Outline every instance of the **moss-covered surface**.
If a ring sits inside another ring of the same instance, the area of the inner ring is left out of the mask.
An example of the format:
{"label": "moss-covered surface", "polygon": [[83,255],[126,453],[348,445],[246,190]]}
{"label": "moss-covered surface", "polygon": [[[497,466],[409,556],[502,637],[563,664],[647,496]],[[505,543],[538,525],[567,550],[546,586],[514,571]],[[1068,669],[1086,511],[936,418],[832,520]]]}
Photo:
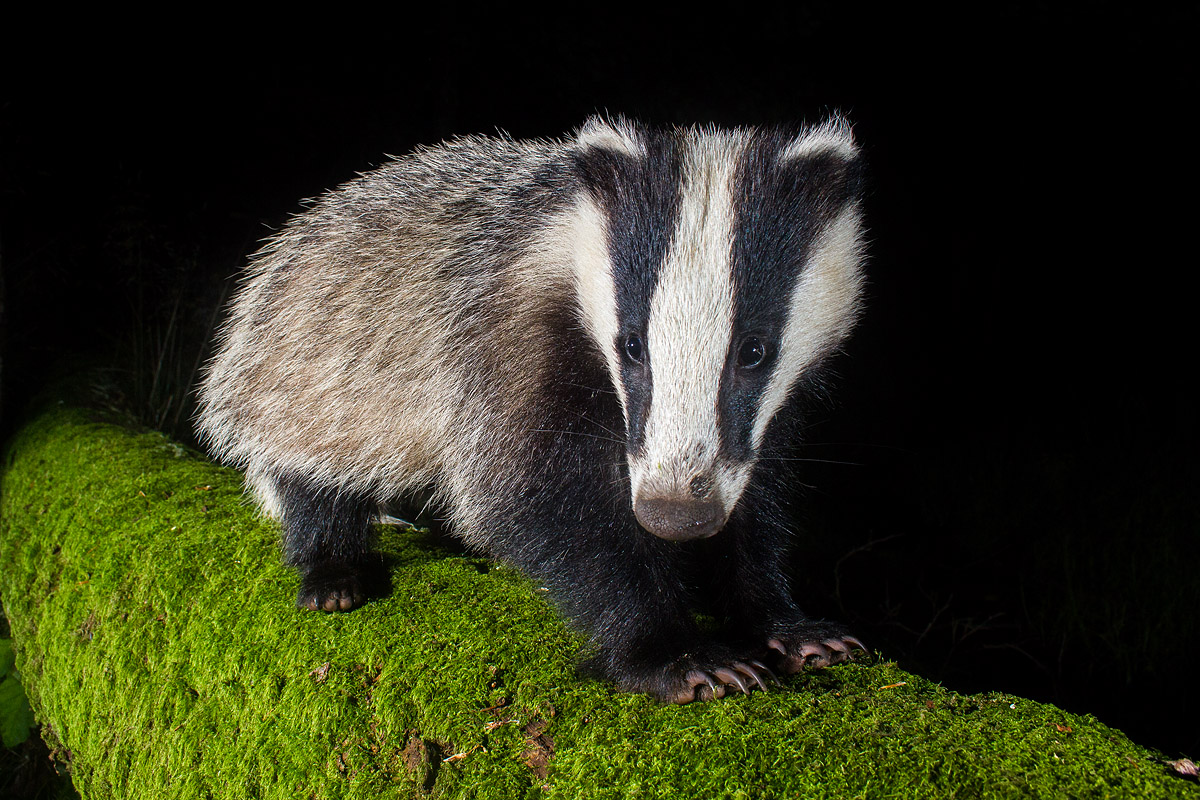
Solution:
{"label": "moss-covered surface", "polygon": [[22,743],[28,738],[35,721],[25,693],[19,681],[15,668],[15,656],[10,638],[0,638],[0,744],[4,748],[12,748]]}
{"label": "moss-covered surface", "polygon": [[274,525],[257,517],[244,498],[240,478],[161,437],[104,422],[90,412],[59,407],[27,426],[6,454],[0,529],[0,596],[11,625],[20,672],[45,736],[68,763],[83,798],[196,797],[325,798],[432,797],[512,798],[1057,797],[1198,797],[1200,786],[1170,776],[1160,757],[1093,719],[1008,695],[961,696],[885,663],[843,666],[791,679],[784,688],[713,703],[669,708],[574,676],[575,639],[526,579],[489,561],[445,552],[416,532],[385,531],[382,544],[392,566],[393,594],[345,616],[295,610],[296,576],[280,564]]}

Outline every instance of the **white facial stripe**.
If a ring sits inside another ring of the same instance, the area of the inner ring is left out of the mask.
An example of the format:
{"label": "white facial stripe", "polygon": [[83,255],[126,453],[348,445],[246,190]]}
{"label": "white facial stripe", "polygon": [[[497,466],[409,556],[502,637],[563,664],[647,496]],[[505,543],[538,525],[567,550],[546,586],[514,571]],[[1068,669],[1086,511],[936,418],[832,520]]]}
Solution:
{"label": "white facial stripe", "polygon": [[851,204],[830,224],[815,243],[798,285],[793,291],[775,372],[761,399],[754,426],[752,442],[755,449],[761,446],[768,424],[786,400],[795,382],[803,370],[844,339],[854,324],[863,281],[860,266],[863,254],[861,214],[857,204]]}
{"label": "white facial stripe", "polygon": [[832,152],[848,160],[854,158],[857,153],[849,123],[843,119],[834,117],[818,127],[809,130],[787,147],[780,156],[782,162],[814,156],[825,152]]}
{"label": "white facial stripe", "polygon": [[684,184],[677,226],[669,255],[661,268],[652,302],[646,340],[652,375],[652,397],[642,453],[630,466],[635,498],[641,492],[651,495],[686,492],[691,478],[712,469],[719,443],[718,408],[720,381],[731,339],[734,313],[734,293],[730,262],[734,220],[733,192],[736,166],[747,141],[741,133],[695,133],[690,136],[684,164]]}
{"label": "white facial stripe", "polygon": [[[614,346],[618,330],[616,295],[608,247],[606,215],[586,193],[581,194],[563,226],[557,226],[557,232],[568,245],[573,256],[575,288],[585,327],[604,355],[614,387],[621,387],[619,356]],[[618,391],[625,419],[628,426],[628,413],[624,392]]]}
{"label": "white facial stripe", "polygon": [[732,511],[733,506],[741,497],[752,475],[755,465],[753,461],[737,463],[721,463],[716,473],[716,495],[725,503],[727,512]]}

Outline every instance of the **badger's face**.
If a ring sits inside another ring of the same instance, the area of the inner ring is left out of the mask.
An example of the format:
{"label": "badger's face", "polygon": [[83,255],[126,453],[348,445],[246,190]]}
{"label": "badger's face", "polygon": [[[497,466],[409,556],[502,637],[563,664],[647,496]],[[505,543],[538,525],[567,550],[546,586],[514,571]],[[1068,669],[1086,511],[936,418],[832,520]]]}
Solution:
{"label": "badger's face", "polygon": [[845,123],[833,123],[796,135],[746,130],[649,132],[627,124],[593,120],[580,132],[574,158],[583,188],[573,218],[576,286],[584,324],[604,355],[624,410],[632,508],[644,529],[667,540],[710,537],[724,526],[748,484],[770,423],[803,373],[843,340],[853,323],[861,291],[861,239],[858,155]]}

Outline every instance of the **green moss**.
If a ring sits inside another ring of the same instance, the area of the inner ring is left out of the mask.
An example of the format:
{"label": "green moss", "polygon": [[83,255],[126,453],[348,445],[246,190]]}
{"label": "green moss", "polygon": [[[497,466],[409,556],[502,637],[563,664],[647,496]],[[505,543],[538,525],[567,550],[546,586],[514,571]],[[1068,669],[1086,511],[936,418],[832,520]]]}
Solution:
{"label": "green moss", "polygon": [[0,638],[0,743],[5,748],[12,748],[24,742],[35,722],[29,703],[15,671],[15,656],[10,638]]}
{"label": "green moss", "polygon": [[279,560],[276,526],[257,517],[244,498],[241,479],[156,434],[131,431],[79,410],[58,408],[26,426],[7,454],[0,533],[0,595],[11,625],[19,669],[45,736],[69,761],[75,783],[84,798],[245,796],[267,798],[466,797],[474,798],[787,797],[1200,797],[1200,787],[1169,776],[1159,756],[1091,718],[1006,695],[961,696],[884,663],[845,666],[797,677],[781,689],[706,705],[667,707],[574,676],[573,661],[579,643],[529,583],[511,570],[440,550],[419,533],[384,530],[381,541],[392,568],[393,594],[345,616],[302,612],[292,606],[299,581]]}

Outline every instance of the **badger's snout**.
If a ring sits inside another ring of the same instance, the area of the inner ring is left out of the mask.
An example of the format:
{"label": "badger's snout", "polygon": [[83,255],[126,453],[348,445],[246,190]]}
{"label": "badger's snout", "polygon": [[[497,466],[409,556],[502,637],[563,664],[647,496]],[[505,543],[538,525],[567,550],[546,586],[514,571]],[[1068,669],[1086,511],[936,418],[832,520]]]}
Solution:
{"label": "badger's snout", "polygon": [[690,497],[638,497],[634,504],[635,515],[641,526],[651,533],[666,540],[679,541],[706,538],[720,531],[728,518],[723,504],[713,499],[697,499]]}

